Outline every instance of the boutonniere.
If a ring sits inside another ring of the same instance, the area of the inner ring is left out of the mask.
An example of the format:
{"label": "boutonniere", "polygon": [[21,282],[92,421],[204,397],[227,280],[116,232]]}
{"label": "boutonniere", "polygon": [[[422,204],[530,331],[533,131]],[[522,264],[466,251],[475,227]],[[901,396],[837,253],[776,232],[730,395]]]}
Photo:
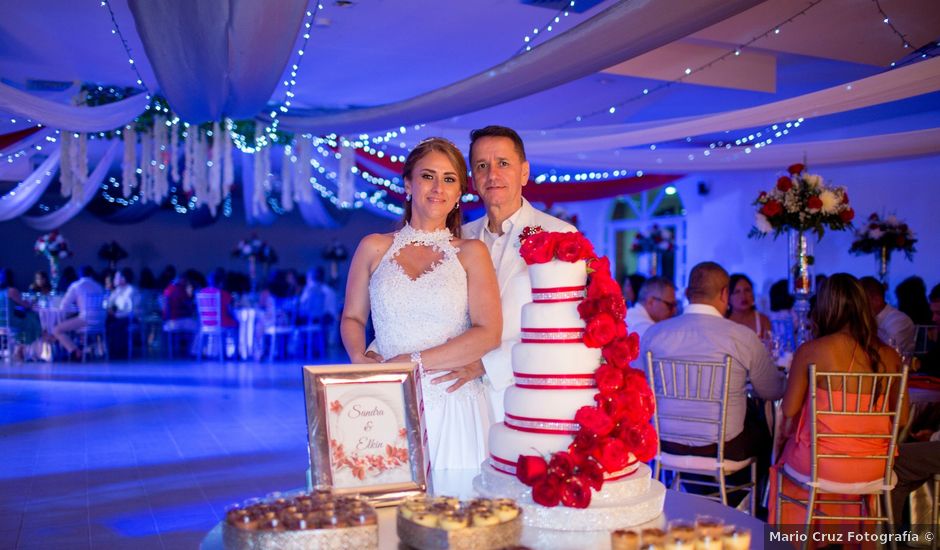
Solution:
{"label": "boutonniere", "polygon": [[519,236],[519,245],[526,240],[526,239],[535,234],[543,231],[543,227],[537,225],[535,226],[526,226],[521,232]]}

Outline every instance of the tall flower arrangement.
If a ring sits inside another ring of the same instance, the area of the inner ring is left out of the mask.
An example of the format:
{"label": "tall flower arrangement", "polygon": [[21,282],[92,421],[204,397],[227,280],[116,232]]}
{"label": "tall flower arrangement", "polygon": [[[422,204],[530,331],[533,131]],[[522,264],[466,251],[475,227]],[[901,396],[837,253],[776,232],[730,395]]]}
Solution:
{"label": "tall flower arrangement", "polygon": [[673,233],[667,229],[661,227],[657,224],[653,224],[649,229],[648,233],[638,232],[635,237],[632,246],[632,251],[636,253],[658,253],[672,251],[675,247],[675,239]]}
{"label": "tall flower arrangement", "polygon": [[849,203],[849,198],[845,187],[827,186],[821,176],[807,172],[804,164],[795,164],[788,167],[787,174],[779,177],[774,187],[769,191],[761,192],[754,204],[758,206],[754,226],[748,236],[759,238],[772,232],[775,238],[781,233],[791,229],[802,232],[815,232],[821,239],[826,228],[833,230],[843,230],[849,227],[855,214]]}
{"label": "tall flower arrangement", "polygon": [[629,366],[639,353],[639,340],[636,333],[628,334],[624,320],[626,309],[619,285],[612,279],[608,259],[596,256],[590,242],[580,233],[561,233],[545,232],[538,228],[527,228],[522,232],[520,253],[527,264],[546,263],[554,259],[567,262],[586,261],[589,280],[585,298],[577,308],[586,325],[583,341],[586,346],[602,349],[603,362],[595,372],[595,380],[598,391],[594,398],[597,405],[581,407],[574,417],[580,427],[569,447],[550,456],[522,455],[517,459],[516,476],[523,484],[532,487],[532,498],[536,503],[549,507],[561,505],[576,508],[586,508],[590,503],[593,490],[600,491],[607,477],[614,477],[632,465],[631,454],[636,460],[645,462],[654,458],[658,445],[657,434],[649,421],[654,411],[654,398],[643,372]]}
{"label": "tall flower arrangement", "polygon": [[895,251],[902,251],[908,260],[912,260],[917,239],[914,233],[906,223],[892,215],[882,219],[876,213],[872,213],[867,220],[867,224],[856,231],[855,239],[848,250],[855,255],[875,254],[880,280],[886,284],[891,254]]}
{"label": "tall flower arrangement", "polygon": [[56,229],[54,231],[41,235],[34,244],[34,252],[47,258],[50,265],[50,280],[53,291],[57,290],[60,277],[59,262],[64,259],[72,255],[68,242]]}
{"label": "tall flower arrangement", "polygon": [[250,238],[239,241],[231,253],[235,257],[248,260],[249,266],[249,274],[253,292],[257,287],[257,264],[261,263],[265,268],[269,265],[277,262],[278,257],[274,249],[256,235],[258,234],[252,234]]}

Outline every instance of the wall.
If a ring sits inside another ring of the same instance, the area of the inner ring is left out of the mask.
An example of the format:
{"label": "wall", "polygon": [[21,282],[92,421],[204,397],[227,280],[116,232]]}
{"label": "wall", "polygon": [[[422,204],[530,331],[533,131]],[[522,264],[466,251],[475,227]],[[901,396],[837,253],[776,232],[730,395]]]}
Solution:
{"label": "wall", "polygon": [[[687,211],[688,243],[688,266],[707,260],[717,260],[731,272],[744,272],[753,278],[758,289],[767,289],[773,281],[786,276],[787,240],[783,235],[775,241],[769,237],[757,240],[747,238],[755,211],[752,203],[760,191],[770,189],[779,174],[773,171],[693,173],[675,183]],[[870,213],[895,214],[909,223],[919,238],[913,263],[896,253],[891,259],[890,280],[892,286],[913,274],[924,278],[929,288],[940,281],[940,199],[940,156],[885,163],[848,166],[828,166],[809,170],[823,176],[828,183],[846,186],[856,213],[856,223],[861,225]],[[826,234],[816,247],[817,273],[848,272],[858,276],[876,274],[874,256],[854,256],[847,253],[854,235],[847,231]],[[564,205],[567,211],[579,214],[585,233],[597,243],[603,238],[602,219],[609,219],[612,199]],[[708,183],[711,190],[707,196],[698,195],[697,188],[700,181]]]}

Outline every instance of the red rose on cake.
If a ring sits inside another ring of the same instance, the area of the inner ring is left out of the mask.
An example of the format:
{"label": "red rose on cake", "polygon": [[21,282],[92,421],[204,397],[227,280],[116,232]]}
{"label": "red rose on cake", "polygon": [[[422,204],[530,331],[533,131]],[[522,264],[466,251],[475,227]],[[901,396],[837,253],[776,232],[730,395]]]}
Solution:
{"label": "red rose on cake", "polygon": [[597,407],[591,406],[583,406],[576,413],[575,420],[586,433],[593,435],[602,437],[610,434],[614,427],[614,423],[608,414]]}
{"label": "red rose on cake", "polygon": [[618,320],[606,313],[599,313],[592,318],[587,323],[584,336],[584,344],[589,347],[594,348],[600,348],[612,341],[618,336],[619,325],[623,327],[623,331],[625,331],[625,326],[623,322]]}
{"label": "red rose on cake", "polygon": [[632,361],[636,359],[639,354],[639,339],[638,334],[634,332],[624,337],[619,337],[603,348],[602,354],[607,364],[623,369],[627,369]]}
{"label": "red rose on cake", "polygon": [[608,394],[619,390],[623,388],[624,380],[624,376],[622,370],[614,366],[607,364],[602,364],[595,372],[595,380],[599,391],[603,394]]}
{"label": "red rose on cake", "polygon": [[568,507],[577,508],[587,508],[591,500],[591,489],[588,483],[579,477],[574,476],[566,479],[562,484],[560,497],[561,503]]}
{"label": "red rose on cake", "polygon": [[558,233],[544,232],[537,232],[525,239],[520,248],[520,254],[527,265],[547,263],[555,257],[556,248],[558,240]]}
{"label": "red rose on cake", "polygon": [[553,507],[558,505],[561,501],[561,482],[556,478],[550,477],[546,477],[534,484],[532,490],[532,498],[538,504],[548,507]]}
{"label": "red rose on cake", "polygon": [[592,245],[581,233],[562,233],[557,237],[556,256],[559,260],[572,263],[594,257],[595,253]]}
{"label": "red rose on cake", "polygon": [[589,486],[595,490],[600,491],[604,482],[604,469],[602,465],[593,458],[586,458],[579,467],[579,475]]}
{"label": "red rose on cake", "polygon": [[522,483],[528,486],[532,486],[537,482],[545,478],[547,474],[548,466],[544,458],[540,456],[524,455],[520,455],[517,461],[516,470],[516,476]]}
{"label": "red rose on cake", "polygon": [[562,451],[553,454],[549,463],[547,474],[548,476],[563,479],[569,477],[572,473],[575,467],[575,464],[573,459],[569,453]]}
{"label": "red rose on cake", "polygon": [[655,430],[651,424],[647,423],[641,423],[629,426],[625,426],[621,431],[620,438],[631,451],[639,462],[647,462],[655,458],[658,446],[658,437]]}
{"label": "red rose on cake", "polygon": [[626,468],[630,462],[630,452],[627,446],[622,440],[615,438],[606,438],[597,446],[592,454],[608,473],[613,473],[618,472]]}

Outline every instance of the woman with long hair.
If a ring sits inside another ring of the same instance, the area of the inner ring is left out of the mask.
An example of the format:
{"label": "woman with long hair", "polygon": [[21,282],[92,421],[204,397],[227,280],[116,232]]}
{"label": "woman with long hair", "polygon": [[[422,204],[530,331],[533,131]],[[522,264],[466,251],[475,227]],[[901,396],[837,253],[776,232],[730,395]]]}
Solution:
{"label": "woman with long hair", "polygon": [[[811,471],[812,424],[818,421],[821,432],[867,434],[890,433],[890,420],[885,417],[856,417],[848,421],[843,417],[811,418],[809,366],[815,364],[817,372],[846,373],[896,373],[901,371],[900,355],[878,338],[876,322],[863,289],[856,278],[846,273],[838,273],[828,278],[819,289],[813,317],[817,337],[799,347],[793,359],[782,404],[782,411],[787,420],[796,420],[796,426],[786,444],[778,462],[771,470],[771,521],[775,521],[776,471],[785,465],[808,477]],[[818,443],[822,454],[850,454],[858,459],[821,459],[818,464],[818,476],[829,481],[848,483],[866,482],[881,478],[884,472],[884,460],[866,458],[873,455],[886,455],[888,446],[887,439],[859,437],[855,438],[825,438]],[[870,380],[862,382],[860,403],[856,403],[858,396],[857,379],[848,379],[847,386],[820,387],[816,397],[819,410],[842,410],[843,404],[847,410],[866,409],[873,398],[879,403],[886,398],[883,387],[872,388]],[[799,524],[805,519],[805,510],[792,504],[784,504],[781,524]],[[807,496],[784,477],[783,494],[801,498]],[[830,515],[833,508],[845,509],[845,515],[859,515],[858,505],[830,505]],[[906,423],[907,409],[902,406],[900,424]],[[826,494],[827,500],[834,500],[839,496]]]}
{"label": "woman with long hair", "polygon": [[729,298],[729,305],[725,317],[752,330],[763,340],[771,334],[772,328],[769,318],[757,310],[754,297],[753,284],[749,277],[743,274],[734,274],[730,276],[728,292]]}
{"label": "woman with long hair", "polygon": [[[502,330],[499,293],[493,264],[485,245],[479,240],[461,238],[460,198],[467,190],[467,168],[462,154],[450,141],[432,137],[418,144],[409,154],[403,167],[406,201],[402,228],[392,233],[367,235],[360,243],[350,264],[345,304],[340,326],[343,343],[353,363],[413,361],[419,364],[432,469],[476,469],[486,457],[486,439],[490,421],[486,390],[478,378],[446,388],[432,379],[475,362],[499,344]],[[375,331],[374,351],[367,347],[365,329],[370,313]]]}

